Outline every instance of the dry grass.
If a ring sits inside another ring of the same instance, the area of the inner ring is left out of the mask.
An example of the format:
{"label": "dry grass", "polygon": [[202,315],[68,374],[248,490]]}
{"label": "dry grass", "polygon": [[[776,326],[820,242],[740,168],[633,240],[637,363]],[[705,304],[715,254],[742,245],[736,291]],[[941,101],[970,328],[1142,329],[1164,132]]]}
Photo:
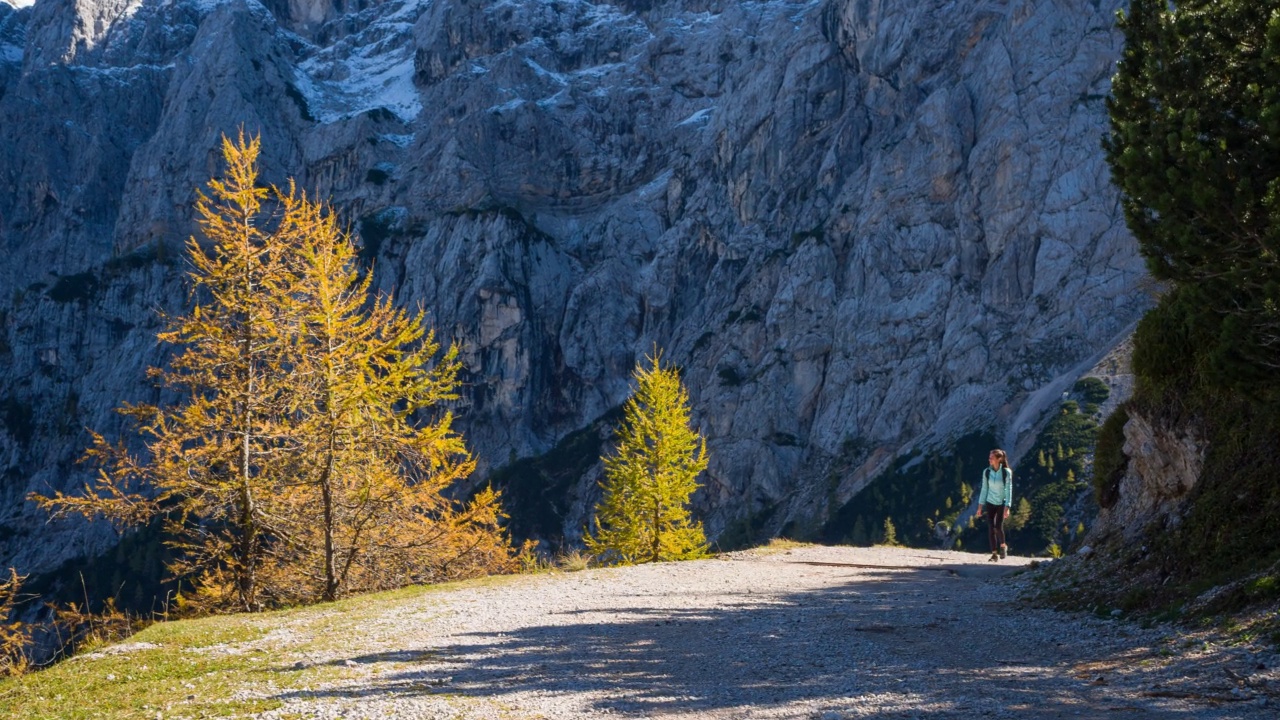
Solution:
{"label": "dry grass", "polygon": [[585,570],[590,566],[591,556],[588,555],[578,550],[574,550],[559,554],[555,559],[555,567],[565,572],[576,572]]}
{"label": "dry grass", "polygon": [[754,548],[754,552],[761,555],[770,555],[779,554],[793,550],[815,546],[811,543],[806,543],[793,540],[786,538],[773,538],[766,544],[760,547]]}

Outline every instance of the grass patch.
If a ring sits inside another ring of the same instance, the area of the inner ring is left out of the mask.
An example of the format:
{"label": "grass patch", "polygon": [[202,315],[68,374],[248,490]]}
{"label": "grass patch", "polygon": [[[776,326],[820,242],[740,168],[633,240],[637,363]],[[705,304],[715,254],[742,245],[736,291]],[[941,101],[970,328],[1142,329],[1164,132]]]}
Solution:
{"label": "grass patch", "polygon": [[319,605],[264,613],[218,616],[154,624],[129,638],[124,644],[109,645],[24,676],[0,679],[0,716],[36,720],[123,720],[156,716],[196,718],[239,717],[280,707],[278,697],[295,689],[341,678],[351,671],[339,663],[312,661],[312,657],[345,650],[369,619],[440,591],[499,586],[524,580],[523,576],[492,576],[437,585],[416,586]]}
{"label": "grass patch", "polygon": [[1252,600],[1260,601],[1280,599],[1280,577],[1272,575],[1256,578],[1245,585],[1245,594]]}
{"label": "grass patch", "polygon": [[780,554],[794,550],[815,546],[811,543],[807,543],[781,537],[771,539],[765,545],[755,548],[756,553],[762,555],[771,555]]}
{"label": "grass patch", "polygon": [[555,566],[559,569],[565,572],[579,572],[588,568],[591,560],[590,556],[576,549],[558,555],[555,559]]}
{"label": "grass patch", "polygon": [[275,654],[260,649],[237,653],[209,651],[214,646],[246,643],[266,635],[260,620],[243,617],[220,617],[155,625],[135,635],[128,643],[148,643],[159,646],[127,652],[86,654],[58,664],[46,670],[0,681],[0,716],[19,718],[56,718],[60,720],[135,718],[159,713],[199,717],[222,717],[271,709],[281,703],[268,699],[229,700],[235,691],[247,685],[262,684],[271,676],[279,687],[290,687],[300,674],[273,673]]}

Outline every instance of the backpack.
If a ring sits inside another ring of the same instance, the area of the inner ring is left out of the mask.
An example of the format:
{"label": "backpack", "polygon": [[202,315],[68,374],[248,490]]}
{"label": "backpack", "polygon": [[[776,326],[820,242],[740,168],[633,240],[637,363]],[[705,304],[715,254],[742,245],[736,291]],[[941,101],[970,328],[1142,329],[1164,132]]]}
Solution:
{"label": "backpack", "polygon": [[[999,471],[1006,486],[1011,480],[1012,473],[1010,468],[1006,467],[1002,467]],[[988,467],[984,469],[984,480],[989,480],[989,474],[992,468]]]}

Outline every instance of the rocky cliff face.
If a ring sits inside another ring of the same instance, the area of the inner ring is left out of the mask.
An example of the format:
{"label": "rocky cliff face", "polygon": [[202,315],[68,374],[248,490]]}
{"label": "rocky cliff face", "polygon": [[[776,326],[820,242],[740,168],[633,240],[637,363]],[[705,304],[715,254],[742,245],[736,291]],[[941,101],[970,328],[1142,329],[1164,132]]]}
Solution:
{"label": "rocky cliff face", "polygon": [[1173,426],[1153,420],[1141,413],[1131,412],[1124,427],[1125,440],[1123,450],[1126,461],[1125,471],[1119,483],[1116,503],[1111,507],[1101,509],[1089,536],[1092,543],[1130,542],[1144,537],[1155,528],[1169,529],[1178,526],[1192,492],[1200,481],[1205,462],[1207,443],[1196,424],[1186,423]]}
{"label": "rocky cliff face", "polygon": [[[1108,80],[1121,43],[1111,24],[1118,0],[812,0],[406,0],[327,2],[316,0],[42,0],[21,9],[0,2],[0,471],[0,561],[36,571],[112,542],[100,528],[46,523],[22,497],[32,489],[75,487],[89,470],[76,465],[88,428],[120,431],[111,409],[123,400],[156,400],[143,369],[163,362],[154,309],[182,307],[180,244],[190,232],[193,191],[218,169],[216,139],[240,126],[263,135],[266,179],[292,177],[332,199],[362,236],[380,287],[429,309],[433,324],[462,347],[470,376],[459,414],[485,471],[546,451],[623,402],[633,362],[657,343],[683,369],[713,457],[697,507],[713,535],[744,516],[768,516],[768,529],[820,519],[907,446],[944,440],[960,429],[1005,427],[1037,389],[1113,343],[1143,310],[1142,263],[1127,232],[1099,150]],[[567,483],[558,521],[573,536],[595,492],[592,471]]]}

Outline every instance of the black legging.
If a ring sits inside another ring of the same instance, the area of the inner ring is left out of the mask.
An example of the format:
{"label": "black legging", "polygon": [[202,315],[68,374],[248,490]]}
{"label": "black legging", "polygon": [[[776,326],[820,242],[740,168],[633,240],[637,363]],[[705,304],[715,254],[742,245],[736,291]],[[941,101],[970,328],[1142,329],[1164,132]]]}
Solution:
{"label": "black legging", "polygon": [[1005,517],[1004,512],[1004,506],[985,503],[984,509],[989,525],[989,539],[992,552],[998,552],[1000,546],[1005,545],[1005,537],[1003,527]]}

